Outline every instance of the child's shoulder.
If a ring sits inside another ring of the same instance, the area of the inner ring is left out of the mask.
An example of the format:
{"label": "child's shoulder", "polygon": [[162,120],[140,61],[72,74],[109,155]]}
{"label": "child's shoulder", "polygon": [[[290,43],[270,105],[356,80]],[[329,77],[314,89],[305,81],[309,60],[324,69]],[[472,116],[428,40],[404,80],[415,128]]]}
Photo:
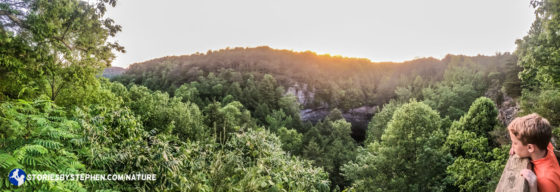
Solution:
{"label": "child's shoulder", "polygon": [[[539,186],[539,189],[556,189],[553,191],[560,190],[560,167],[557,165],[549,165],[541,168],[540,174],[536,173],[537,178],[537,182]],[[543,187],[545,188],[540,188]]]}
{"label": "child's shoulder", "polygon": [[537,177],[537,180],[539,191],[560,191],[560,178],[556,177]]}

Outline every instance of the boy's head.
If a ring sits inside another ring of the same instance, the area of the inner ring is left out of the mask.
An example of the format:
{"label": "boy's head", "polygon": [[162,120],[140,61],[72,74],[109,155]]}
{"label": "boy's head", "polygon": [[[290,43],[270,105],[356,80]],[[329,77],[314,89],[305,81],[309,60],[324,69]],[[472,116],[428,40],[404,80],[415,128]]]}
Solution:
{"label": "boy's head", "polygon": [[516,154],[521,157],[528,157],[537,150],[546,150],[547,146],[550,141],[551,137],[551,130],[550,123],[546,119],[535,113],[525,116],[516,118],[508,125],[508,129],[512,142],[512,147]]}

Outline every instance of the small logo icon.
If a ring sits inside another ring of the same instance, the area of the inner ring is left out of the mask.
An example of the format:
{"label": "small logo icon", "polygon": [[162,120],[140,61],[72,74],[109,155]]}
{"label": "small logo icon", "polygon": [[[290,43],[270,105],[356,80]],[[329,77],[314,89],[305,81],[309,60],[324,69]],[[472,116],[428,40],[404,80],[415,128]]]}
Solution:
{"label": "small logo icon", "polygon": [[17,186],[21,186],[26,180],[26,174],[22,169],[16,168],[17,169],[13,169],[9,174],[9,180],[13,185]]}

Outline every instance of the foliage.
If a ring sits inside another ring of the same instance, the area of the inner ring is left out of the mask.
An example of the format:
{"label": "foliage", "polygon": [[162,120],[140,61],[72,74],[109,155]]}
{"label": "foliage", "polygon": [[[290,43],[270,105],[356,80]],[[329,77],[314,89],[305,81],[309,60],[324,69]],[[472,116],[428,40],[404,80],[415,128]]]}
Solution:
{"label": "foliage", "polygon": [[163,132],[172,133],[170,132],[176,133],[182,136],[182,138],[199,138],[208,136],[210,131],[204,126],[202,113],[199,109],[197,105],[189,102],[183,103],[180,98],[175,97],[170,98],[167,93],[163,93],[158,91],[154,92],[150,91],[146,87],[134,85],[130,87],[129,91],[120,96],[125,99],[124,105],[130,108],[135,114],[139,115],[145,129],[149,131],[153,131],[159,133]]}
{"label": "foliage", "polygon": [[[508,53],[491,56],[473,56],[449,55],[442,59],[425,58],[401,63],[375,63],[368,60],[272,49],[267,47],[227,49],[200,54],[156,59],[134,65],[123,75],[115,78],[119,83],[95,76],[114,59],[113,51],[125,51],[119,44],[107,40],[121,30],[112,19],[105,17],[106,7],[116,5],[116,0],[84,1],[10,0],[0,2],[0,133],[0,172],[5,173],[14,168],[22,168],[28,173],[92,173],[105,174],[154,173],[157,181],[118,182],[78,181],[30,181],[20,188],[10,185],[6,178],[0,179],[0,190],[20,191],[337,191],[341,189],[365,191],[487,191],[493,189],[507,157],[508,144],[500,146],[488,132],[504,128],[496,120],[497,111],[491,99],[478,97],[486,95],[499,103],[502,92],[515,97],[524,88],[521,98],[522,113],[536,112],[548,118],[555,127],[560,121],[554,113],[560,105],[558,56],[556,48],[559,3],[553,0],[533,1],[537,18],[527,37],[517,42],[520,68],[514,68],[516,57]],[[383,109],[372,118],[368,126],[368,137],[363,148],[351,137],[352,127],[341,114],[365,105],[383,105]],[[314,125],[302,122],[299,114],[302,107],[332,109],[328,116]],[[302,93],[295,96],[286,92]]]}
{"label": "foliage", "polygon": [[514,98],[518,98],[521,94],[522,90],[522,83],[518,75],[522,70],[523,68],[519,67],[516,62],[517,58],[516,57],[511,59],[511,61],[507,62],[506,66],[507,65],[505,77],[503,85],[503,92],[510,96]]}
{"label": "foliage", "polygon": [[[470,57],[458,55],[448,55],[444,59],[424,58],[401,63],[381,62],[374,62],[364,59],[337,57],[326,55],[321,55],[311,52],[296,52],[285,50],[277,50],[267,47],[258,47],[254,48],[229,48],[216,51],[210,51],[205,54],[197,54],[159,58],[144,62],[131,65],[126,73],[114,79],[125,84],[132,83],[146,86],[151,89],[167,91],[172,93],[176,87],[195,81],[201,82],[200,76],[207,76],[211,73],[217,74],[228,70],[235,71],[244,75],[227,75],[229,81],[239,83],[240,88],[244,89],[243,83],[251,78],[244,77],[245,73],[254,75],[253,82],[266,74],[272,75],[282,87],[301,91],[304,98],[302,104],[307,108],[327,107],[331,109],[338,108],[344,111],[364,105],[382,105],[396,96],[395,91],[397,87],[406,89],[414,94],[407,97],[423,100],[421,89],[442,80],[446,69],[452,65],[478,68],[484,77],[491,72],[503,73],[505,64],[514,56],[508,53],[500,53],[493,56],[478,56]],[[255,92],[247,90],[240,91],[236,88],[222,84],[222,88],[237,89],[239,94],[230,94],[240,101],[252,111],[254,105],[243,100],[254,101]],[[259,85],[250,90],[258,90]],[[245,97],[237,97],[240,93]],[[202,98],[213,98],[203,96]]]}
{"label": "foliage", "polygon": [[345,165],[342,170],[347,178],[353,181],[352,186],[359,191],[445,191],[445,185],[441,182],[445,176],[445,169],[449,163],[451,157],[441,148],[445,140],[445,135],[441,129],[441,119],[438,113],[425,104],[414,101],[400,107],[396,110],[385,132],[382,137],[381,141],[376,141],[359,150],[356,160]]}
{"label": "foliage", "polygon": [[48,94],[51,100],[56,101],[62,90],[91,85],[95,80],[95,75],[100,72],[104,67],[109,66],[114,57],[113,50],[125,51],[118,43],[107,42],[108,38],[113,36],[122,29],[112,19],[104,17],[107,5],[115,6],[116,0],[101,1],[91,4],[87,2],[74,0],[63,0],[54,2],[46,0],[28,0],[23,2],[15,1],[3,1],[0,5],[0,30],[2,42],[8,45],[2,47],[1,53],[6,54],[0,67],[2,74],[3,81],[13,81],[16,85],[20,86],[19,90],[13,87],[3,87],[2,92],[12,98],[17,98],[23,93],[30,91],[32,96],[36,92]]}
{"label": "foliage", "polygon": [[323,167],[329,174],[329,177],[332,183],[332,188],[338,187],[343,188],[349,184],[341,174],[341,170],[340,169],[343,164],[354,159],[357,147],[357,143],[351,138],[351,124],[344,120],[339,110],[334,109],[327,117],[324,121],[318,123],[304,135],[304,140],[303,157],[313,160],[315,165]]}
{"label": "foliage", "polygon": [[[23,169],[29,174],[75,174],[85,172],[85,164],[79,159],[77,147],[79,144],[76,139],[80,136],[79,131],[80,127],[77,122],[66,118],[64,112],[50,101],[47,97],[42,97],[30,102],[22,100],[1,103],[0,108],[0,148],[0,169],[2,173],[9,173],[12,169],[17,168]],[[34,181],[26,182],[25,188],[19,188],[12,185],[8,182],[8,178],[4,177],[0,183],[0,188],[7,189],[11,191],[26,191],[30,190],[37,191],[65,190],[72,191],[86,191],[84,184],[78,181],[59,182],[51,181]]]}
{"label": "foliage", "polygon": [[427,104],[441,113],[447,115],[453,120],[457,119],[465,113],[472,102],[478,97],[483,95],[486,88],[485,84],[482,78],[482,74],[475,71],[471,68],[463,67],[458,67],[452,66],[450,69],[446,70],[444,80],[440,83],[436,84],[435,88],[428,87],[422,90],[422,94],[425,100],[423,102]]}
{"label": "foliage", "polygon": [[402,104],[394,100],[391,100],[390,102],[384,105],[383,106],[382,110],[376,113],[372,118],[368,125],[368,129],[367,136],[365,143],[367,144],[371,143],[375,141],[380,141],[383,134],[390,120],[391,120],[394,113]]}
{"label": "foliage", "polygon": [[283,95],[283,89],[271,75],[266,74],[257,82],[253,74],[243,74],[230,70],[221,70],[218,74],[210,73],[206,76],[200,76],[197,80],[182,85],[174,91],[175,97],[180,97],[183,102],[189,101],[199,106],[207,106],[212,103],[216,102],[220,102],[225,105],[231,102],[238,101],[248,110],[253,112],[252,116],[257,119],[256,123],[260,125],[264,125],[275,131],[283,126],[295,129],[301,129],[299,114],[299,105],[293,95]]}
{"label": "foliage", "polygon": [[535,19],[527,35],[521,39],[516,41],[517,46],[516,53],[518,56],[518,63],[523,69],[519,75],[525,86],[531,90],[542,87],[546,89],[554,89],[559,88],[560,82],[560,68],[557,64],[560,57],[559,50],[557,43],[560,39],[560,34],[556,33],[560,28],[560,10],[559,12],[560,4],[557,0],[540,0],[530,2],[535,8]]}
{"label": "foliage", "polygon": [[267,190],[276,191],[280,190],[295,191],[329,191],[329,182],[327,179],[327,173],[321,169],[312,167],[310,162],[301,160],[293,156],[287,155],[281,150],[281,144],[278,138],[267,131],[261,130],[249,131],[247,132],[234,134],[233,138],[226,144],[223,153],[214,153],[215,157],[214,161],[210,167],[210,177],[212,181],[214,191],[228,191],[233,189],[243,191],[260,191]]}
{"label": "foliage", "polygon": [[412,83],[404,83],[409,85],[401,87],[397,87],[395,90],[395,93],[399,101],[406,102],[410,100],[410,99],[414,99],[421,100],[422,98],[422,89],[426,87],[427,86],[427,82],[425,82],[421,76],[416,76],[416,77]]}
{"label": "foliage", "polygon": [[456,127],[452,126],[452,127],[462,131],[464,130],[471,131],[480,136],[488,137],[490,132],[498,125],[497,116],[498,112],[495,105],[493,101],[485,97],[480,97],[473,102],[470,107],[468,111],[459,121]]}
{"label": "foliage", "polygon": [[282,149],[284,149],[284,151],[289,152],[295,155],[297,155],[301,154],[302,143],[303,135],[295,130],[293,129],[288,129],[284,127],[281,127],[276,133],[281,141],[282,145]]}
{"label": "foliage", "polygon": [[487,191],[495,189],[508,157],[509,145],[497,146],[497,143],[492,140],[489,133],[495,129],[498,125],[497,118],[497,110],[492,101],[484,96],[476,100],[471,106],[468,113],[452,124],[444,147],[448,149],[455,158],[452,164],[447,168],[448,180],[454,184],[461,191]]}
{"label": "foliage", "polygon": [[521,111],[519,115],[526,115],[532,113],[537,113],[545,118],[550,122],[553,127],[560,126],[560,115],[556,112],[560,110],[560,90],[555,89],[553,90],[544,90],[540,92],[532,92],[528,90],[524,90],[521,99]]}
{"label": "foliage", "polygon": [[519,75],[521,82],[522,91],[521,102],[521,111],[520,115],[524,115],[536,112],[549,120],[553,126],[558,126],[560,120],[556,112],[559,106],[560,70],[558,63],[560,56],[557,44],[560,40],[560,34],[556,32],[560,29],[560,3],[555,0],[535,0],[530,3],[535,9],[535,19],[527,35],[521,39],[516,41],[517,47],[515,52],[518,56],[518,64],[522,69]]}
{"label": "foliage", "polygon": [[508,158],[509,145],[505,145],[501,147],[492,149],[492,150],[486,154],[490,157],[485,157],[492,160],[480,160],[476,158],[459,157],[455,159],[454,163],[447,168],[448,177],[453,178],[454,180],[454,184],[462,191],[490,191],[495,190],[496,187],[503,171]]}

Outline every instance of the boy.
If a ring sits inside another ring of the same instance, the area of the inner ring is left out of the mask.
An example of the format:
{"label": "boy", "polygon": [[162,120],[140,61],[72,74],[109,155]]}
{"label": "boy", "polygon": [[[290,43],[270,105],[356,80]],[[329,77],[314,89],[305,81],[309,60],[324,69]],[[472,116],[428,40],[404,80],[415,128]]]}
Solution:
{"label": "boy", "polygon": [[521,174],[528,182],[531,192],[535,192],[539,191],[544,192],[555,191],[560,191],[560,167],[553,151],[553,147],[550,142],[551,136],[551,128],[549,122],[537,114],[534,113],[529,115],[521,117],[515,119],[509,124],[508,129],[512,143],[510,154],[517,154],[519,157],[524,158],[529,157],[534,167],[534,172],[529,169],[525,169],[521,171]]}

